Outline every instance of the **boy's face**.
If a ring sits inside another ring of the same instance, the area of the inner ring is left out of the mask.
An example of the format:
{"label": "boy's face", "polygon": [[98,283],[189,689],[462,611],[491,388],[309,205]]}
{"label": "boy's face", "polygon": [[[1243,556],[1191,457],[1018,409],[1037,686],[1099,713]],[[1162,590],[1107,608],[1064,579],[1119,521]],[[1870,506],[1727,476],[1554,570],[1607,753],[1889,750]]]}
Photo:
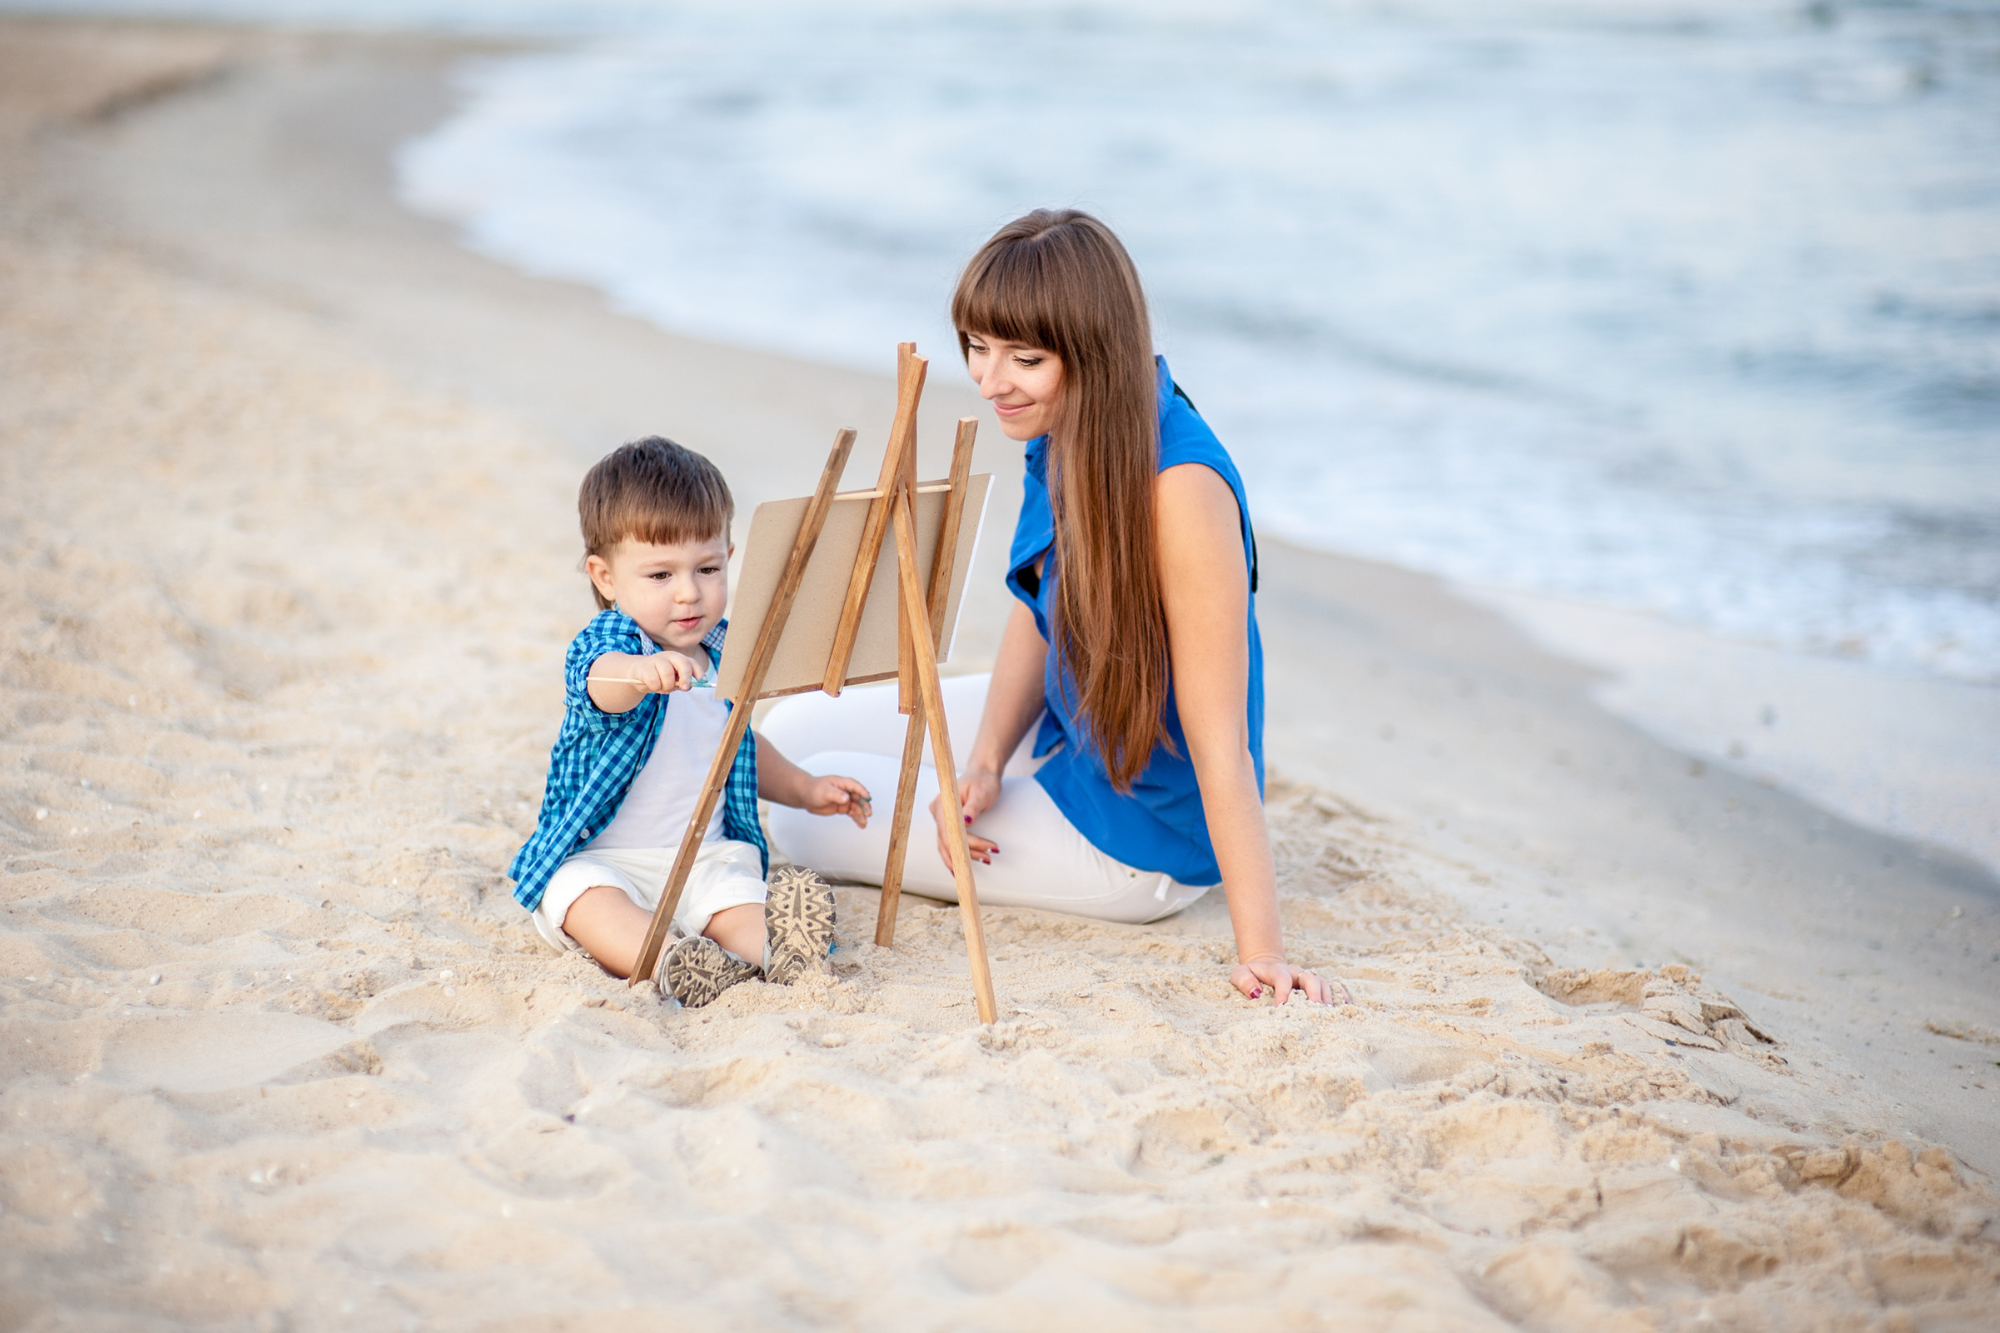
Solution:
{"label": "boy's face", "polygon": [[595,586],[661,647],[689,654],[721,619],[727,607],[727,562],[733,549],[724,533],[711,538],[670,544],[656,544],[625,539],[603,556],[589,556],[585,566]]}

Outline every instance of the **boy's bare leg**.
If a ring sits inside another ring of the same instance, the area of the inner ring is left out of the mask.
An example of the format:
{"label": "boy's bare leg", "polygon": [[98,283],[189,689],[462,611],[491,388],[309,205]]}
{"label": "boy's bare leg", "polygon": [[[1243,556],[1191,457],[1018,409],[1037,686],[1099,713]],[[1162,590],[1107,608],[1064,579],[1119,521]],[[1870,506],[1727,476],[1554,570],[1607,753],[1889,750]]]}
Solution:
{"label": "boy's bare leg", "polygon": [[[601,884],[588,889],[569,907],[562,929],[609,972],[622,978],[630,976],[652,916],[633,902],[621,889]],[[761,965],[766,941],[765,913],[762,904],[735,905],[714,914],[703,933],[726,949],[754,965]]]}
{"label": "boy's bare leg", "polygon": [[651,913],[639,907],[619,888],[599,884],[588,889],[570,906],[563,922],[563,930],[607,971],[621,978],[629,977],[650,926]]}
{"label": "boy's bare leg", "polygon": [[726,908],[715,913],[702,933],[746,961],[758,966],[762,965],[766,942],[765,906],[758,903],[748,903]]}

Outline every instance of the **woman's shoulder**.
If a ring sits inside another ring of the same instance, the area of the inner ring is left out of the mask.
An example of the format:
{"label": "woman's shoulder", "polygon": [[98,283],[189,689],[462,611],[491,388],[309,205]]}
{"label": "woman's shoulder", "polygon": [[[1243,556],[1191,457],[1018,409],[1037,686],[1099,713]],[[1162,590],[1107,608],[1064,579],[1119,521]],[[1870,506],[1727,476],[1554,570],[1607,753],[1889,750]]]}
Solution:
{"label": "woman's shoulder", "polygon": [[1240,477],[1230,456],[1212,429],[1200,414],[1187,390],[1175,381],[1164,358],[1155,356],[1158,380],[1159,471],[1189,463],[1204,464],[1218,472],[1236,489],[1240,489]]}

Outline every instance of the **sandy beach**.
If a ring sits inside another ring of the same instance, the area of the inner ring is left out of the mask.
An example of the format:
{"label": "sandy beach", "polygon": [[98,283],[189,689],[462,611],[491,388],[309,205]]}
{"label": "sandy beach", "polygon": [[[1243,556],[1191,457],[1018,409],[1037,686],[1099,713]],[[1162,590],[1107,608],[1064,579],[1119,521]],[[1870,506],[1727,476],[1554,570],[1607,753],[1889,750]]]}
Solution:
{"label": "sandy beach", "polygon": [[[975,1023],[956,909],[906,898],[894,950],[871,944],[876,893],[843,887],[836,976],[789,989],[748,983],[701,1012],[676,1012],[538,941],[503,876],[532,818],[560,709],[562,648],[593,607],[576,562],[574,487],[587,463],[624,437],[661,431],[714,456],[748,507],[809,489],[836,427],[859,427],[858,470],[872,470],[892,405],[889,379],[684,339],[606,309],[596,292],[504,270],[395,204],[391,153],[448,111],[460,41],[0,19],[0,766],[0,1323],[10,1328],[588,1328],[1987,1329],[2000,1317],[2000,888],[1977,860],[1853,825],[1779,788],[1666,747],[1597,704],[1607,672],[1568,660],[1434,578],[1265,542],[1260,616],[1269,655],[1271,811],[1291,953],[1346,982],[1350,1006],[1250,1004],[1225,985],[1230,933],[1219,895],[1150,928],[989,909],[999,1023]],[[919,436],[929,474],[940,470],[954,416],[980,412],[991,531],[1012,521],[1021,464],[938,348]],[[983,542],[952,670],[983,667],[1005,606],[998,538]]]}

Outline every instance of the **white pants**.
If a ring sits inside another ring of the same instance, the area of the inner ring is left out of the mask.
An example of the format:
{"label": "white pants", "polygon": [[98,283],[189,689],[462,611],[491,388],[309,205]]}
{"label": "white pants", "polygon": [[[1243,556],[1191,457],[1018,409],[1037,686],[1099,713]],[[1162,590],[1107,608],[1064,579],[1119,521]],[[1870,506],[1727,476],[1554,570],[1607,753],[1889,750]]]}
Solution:
{"label": "white pants", "polygon": [[[896,684],[848,688],[838,699],[817,692],[790,697],[773,706],[757,730],[781,751],[814,775],[841,774],[861,780],[874,796],[874,813],[865,831],[846,819],[821,818],[786,807],[771,807],[770,823],[775,842],[789,859],[834,878],[879,885],[886,860],[906,720],[896,710]],[[1043,908],[1112,922],[1141,923],[1168,917],[1199,898],[1208,888],[1183,885],[1161,872],[1134,869],[1101,852],[1073,827],[1033,777],[1030,741],[1024,741],[1004,769],[1000,799],[971,828],[998,846],[991,865],[972,864],[981,904]],[[906,891],[955,903],[956,882],[937,848],[936,827],[927,810],[939,789],[937,772],[927,761],[920,771],[903,883]],[[990,676],[948,677],[942,682],[949,734],[961,754],[976,734]]]}
{"label": "white pants", "polygon": [[[656,909],[679,848],[585,848],[567,858],[554,874],[532,919],[539,934],[551,945],[569,951],[580,947],[562,928],[568,911],[589,888],[602,885],[617,888],[647,913]],[[762,858],[756,847],[738,840],[718,838],[704,842],[698,851],[671,924],[677,935],[700,935],[715,913],[737,905],[766,902],[768,891],[763,877]]]}

